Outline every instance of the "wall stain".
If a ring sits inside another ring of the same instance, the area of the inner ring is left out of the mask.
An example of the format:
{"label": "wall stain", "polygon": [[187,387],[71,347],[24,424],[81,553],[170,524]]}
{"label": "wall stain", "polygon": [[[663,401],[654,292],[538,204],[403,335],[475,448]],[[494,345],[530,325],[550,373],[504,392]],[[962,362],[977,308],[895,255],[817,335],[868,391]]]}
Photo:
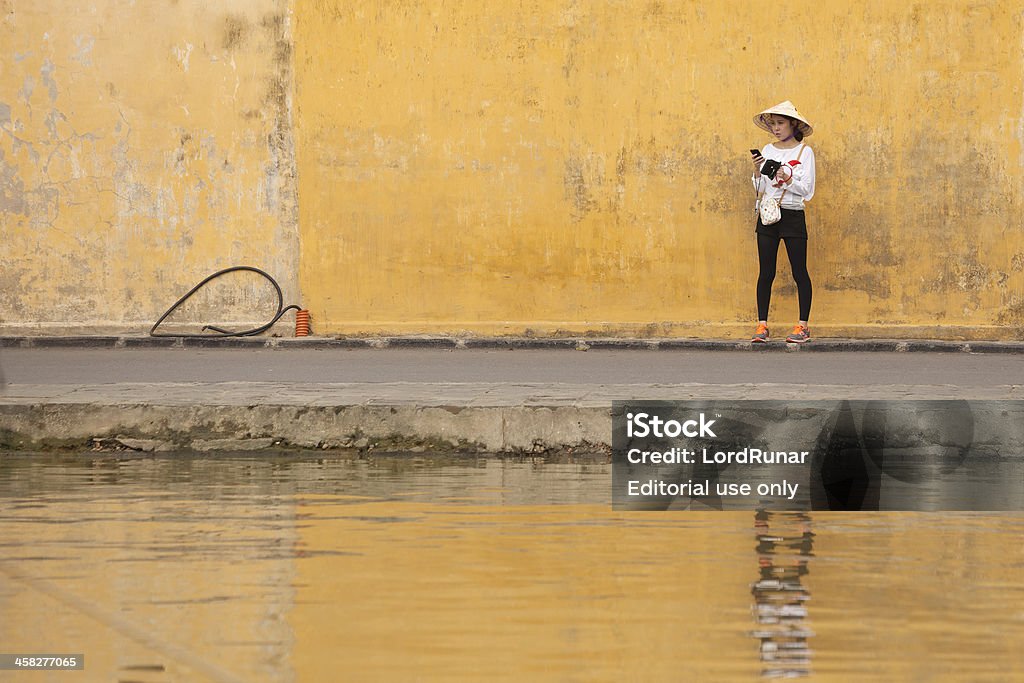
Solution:
{"label": "wall stain", "polygon": [[22,88],[18,91],[18,100],[22,102],[30,112],[31,110],[31,99],[35,86],[35,81],[31,75],[26,75],[24,79]]}
{"label": "wall stain", "polygon": [[1003,307],[998,313],[995,318],[995,323],[999,325],[1011,325],[1020,326],[1024,325],[1024,299],[1015,296],[1011,298],[1010,303]]}
{"label": "wall stain", "polygon": [[603,159],[592,154],[585,157],[571,153],[565,162],[564,167],[563,183],[566,197],[571,203],[573,208],[572,219],[577,222],[581,220],[590,212],[598,208],[599,202],[594,199],[591,187],[600,188],[604,183]]}
{"label": "wall stain", "polygon": [[14,165],[6,163],[4,150],[0,147],[0,213],[28,215],[28,204],[25,197],[24,181],[18,175],[18,168]]}
{"label": "wall stain", "polygon": [[40,71],[41,81],[43,85],[47,87],[51,104],[56,102],[58,95],[57,85],[53,75],[56,70],[54,63],[48,58],[43,61]]}
{"label": "wall stain", "polygon": [[1006,291],[1009,278],[1006,273],[991,268],[981,261],[975,252],[948,255],[944,260],[935,277],[927,280],[921,286],[921,292],[934,294],[944,297],[949,297],[956,292],[960,294],[955,298],[961,301],[971,310],[978,310],[983,307],[986,294],[994,289]]}
{"label": "wall stain", "polygon": [[292,36],[287,14],[283,12],[272,12],[263,16],[260,22],[264,39],[272,49],[274,70],[265,81],[265,89],[262,101],[263,110],[272,123],[267,138],[269,161],[264,164],[263,194],[266,211],[277,213],[280,225],[278,239],[281,244],[292,244],[294,248],[293,269],[298,270],[296,234],[298,215],[296,154],[292,112],[293,66]]}
{"label": "wall stain", "polygon": [[242,46],[247,37],[250,27],[245,18],[237,15],[229,15],[225,17],[222,34],[222,48],[229,50],[235,50]]}
{"label": "wall stain", "polygon": [[78,62],[83,66],[92,66],[90,54],[94,47],[95,43],[95,37],[87,35],[75,35],[74,42],[79,51],[70,56],[71,59]]}

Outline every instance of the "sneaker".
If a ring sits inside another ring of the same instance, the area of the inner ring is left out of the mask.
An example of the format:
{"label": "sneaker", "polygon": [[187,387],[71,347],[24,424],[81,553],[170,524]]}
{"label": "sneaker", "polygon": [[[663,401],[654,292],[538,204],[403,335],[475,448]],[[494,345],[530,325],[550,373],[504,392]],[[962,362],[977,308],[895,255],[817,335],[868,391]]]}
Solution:
{"label": "sneaker", "polygon": [[785,340],[790,343],[806,343],[810,338],[809,328],[798,324],[794,328],[793,332]]}
{"label": "sneaker", "polygon": [[769,330],[766,324],[758,324],[755,334],[750,341],[756,343],[766,343],[769,339]]}

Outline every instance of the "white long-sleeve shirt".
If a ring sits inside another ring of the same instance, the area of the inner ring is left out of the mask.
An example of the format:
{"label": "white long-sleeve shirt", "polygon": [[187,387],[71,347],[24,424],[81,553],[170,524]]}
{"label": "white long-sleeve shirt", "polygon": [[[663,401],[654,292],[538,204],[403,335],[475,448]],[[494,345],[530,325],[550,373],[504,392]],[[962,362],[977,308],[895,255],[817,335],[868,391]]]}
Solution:
{"label": "white long-sleeve shirt", "polygon": [[[781,206],[787,209],[803,210],[805,202],[813,198],[815,187],[815,158],[812,148],[801,143],[790,149],[780,149],[771,144],[765,145],[760,154],[766,160],[773,159],[790,166],[793,171],[793,182],[788,185],[782,184],[772,179],[760,174],[751,175],[755,190],[764,192],[764,198],[777,198],[785,192]],[[793,166],[788,163],[796,160],[801,148],[805,147],[797,165]]]}

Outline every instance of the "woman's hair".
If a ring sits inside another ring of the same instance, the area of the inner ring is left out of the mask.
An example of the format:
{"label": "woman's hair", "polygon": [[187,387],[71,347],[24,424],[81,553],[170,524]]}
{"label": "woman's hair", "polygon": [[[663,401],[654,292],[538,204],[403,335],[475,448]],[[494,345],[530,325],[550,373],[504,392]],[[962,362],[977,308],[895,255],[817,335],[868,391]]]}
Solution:
{"label": "woman's hair", "polygon": [[800,122],[796,119],[792,117],[783,115],[790,121],[792,128],[794,137],[798,142],[802,142],[804,135],[800,127]]}

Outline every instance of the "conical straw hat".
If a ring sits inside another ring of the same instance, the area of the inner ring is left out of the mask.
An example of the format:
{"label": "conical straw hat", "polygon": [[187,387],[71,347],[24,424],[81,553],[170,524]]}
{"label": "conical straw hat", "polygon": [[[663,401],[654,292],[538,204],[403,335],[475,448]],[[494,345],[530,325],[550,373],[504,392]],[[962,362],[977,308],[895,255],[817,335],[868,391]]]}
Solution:
{"label": "conical straw hat", "polygon": [[763,111],[754,117],[754,124],[766,131],[771,132],[770,128],[764,119],[767,115],[772,114],[782,115],[790,117],[794,119],[798,122],[798,127],[804,137],[810,136],[813,132],[813,127],[797,110],[791,102],[787,100],[770,108]]}

